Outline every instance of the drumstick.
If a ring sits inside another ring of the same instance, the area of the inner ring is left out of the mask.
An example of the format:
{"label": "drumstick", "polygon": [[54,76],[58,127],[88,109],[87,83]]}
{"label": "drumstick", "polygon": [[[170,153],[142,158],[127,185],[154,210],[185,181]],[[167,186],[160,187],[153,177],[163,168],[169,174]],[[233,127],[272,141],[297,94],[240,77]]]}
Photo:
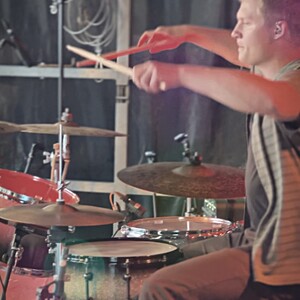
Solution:
{"label": "drumstick", "polygon": [[[108,67],[114,70],[130,77],[131,79],[133,76],[133,72],[132,68],[124,66],[115,62],[105,59],[104,58],[100,56],[90,52],[73,46],[67,45],[67,49],[83,57],[99,62]],[[166,89],[166,83],[162,81],[159,86],[161,91],[165,91]]]}
{"label": "drumstick", "polygon": [[[118,58],[118,57],[141,52],[148,50],[149,50],[157,43],[151,43],[149,44],[148,44],[140,46],[136,46],[123,50],[106,53],[101,55],[103,59],[104,58],[110,60],[112,60]],[[82,67],[96,64],[94,60],[82,60],[84,61],[77,62],[76,65],[78,67]]]}
{"label": "drumstick", "polygon": [[114,70],[130,77],[134,76],[133,75],[133,72],[131,68],[127,67],[122,65],[106,59],[100,56],[82,49],[68,45],[67,44],[67,49],[81,56],[98,62],[103,64],[103,65],[108,67]]}

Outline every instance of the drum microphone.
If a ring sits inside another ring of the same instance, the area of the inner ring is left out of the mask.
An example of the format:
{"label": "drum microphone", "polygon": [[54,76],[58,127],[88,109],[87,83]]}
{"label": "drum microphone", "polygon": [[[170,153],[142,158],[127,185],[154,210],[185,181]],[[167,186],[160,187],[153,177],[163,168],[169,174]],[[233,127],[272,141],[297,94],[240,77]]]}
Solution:
{"label": "drum microphone", "polygon": [[138,217],[138,218],[142,218],[142,217],[146,211],[146,209],[140,204],[136,202],[131,199],[126,195],[122,194],[118,192],[115,192],[115,194],[117,194],[121,200],[125,202],[126,206],[126,210],[131,213]]}

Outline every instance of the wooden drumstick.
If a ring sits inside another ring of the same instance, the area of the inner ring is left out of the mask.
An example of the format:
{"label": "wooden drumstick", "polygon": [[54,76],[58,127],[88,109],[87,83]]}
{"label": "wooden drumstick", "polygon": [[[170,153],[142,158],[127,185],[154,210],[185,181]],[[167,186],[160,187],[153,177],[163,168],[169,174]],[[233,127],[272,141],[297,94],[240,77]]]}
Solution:
{"label": "wooden drumstick", "polygon": [[[109,60],[112,60],[117,58],[121,56],[129,55],[149,50],[154,46],[157,44],[155,43],[151,43],[149,44],[148,44],[140,46],[136,46],[123,50],[106,53],[102,54],[102,58]],[[81,67],[93,65],[95,64],[95,61],[93,60],[83,60],[85,61],[80,61],[76,63],[77,68],[78,67]]]}
{"label": "wooden drumstick", "polygon": [[[108,67],[118,72],[128,76],[131,78],[133,77],[133,72],[132,68],[124,66],[115,62],[106,59],[100,56],[88,51],[73,46],[67,45],[67,49],[72,52],[77,54],[85,58],[96,61],[103,64],[103,65]],[[161,81],[160,86],[160,90],[165,92],[166,88],[166,83]]]}
{"label": "wooden drumstick", "polygon": [[127,67],[112,61],[105,59],[102,57],[91,52],[78,48],[73,46],[67,45],[67,49],[81,56],[98,62],[114,70],[130,77],[134,76],[133,75],[133,71],[132,68]]}

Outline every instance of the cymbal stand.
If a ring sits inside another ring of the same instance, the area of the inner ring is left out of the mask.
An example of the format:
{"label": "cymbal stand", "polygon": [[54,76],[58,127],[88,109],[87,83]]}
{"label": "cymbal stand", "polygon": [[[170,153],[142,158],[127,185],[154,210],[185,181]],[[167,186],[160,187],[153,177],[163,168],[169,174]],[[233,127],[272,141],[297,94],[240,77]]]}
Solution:
{"label": "cymbal stand", "polygon": [[[55,254],[55,274],[52,282],[44,286],[37,289],[37,300],[52,300],[50,299],[59,300],[63,300],[67,298],[65,298],[64,289],[65,275],[67,263],[69,248],[66,246],[64,241],[69,234],[74,232],[73,228],[59,227],[52,227],[48,231],[47,242],[51,245],[56,245],[54,250]],[[54,285],[55,287],[53,293],[49,291],[49,288]]]}
{"label": "cymbal stand", "polygon": [[127,300],[130,300],[131,299],[130,294],[130,284],[131,278],[129,265],[130,265],[129,259],[126,259],[125,264],[124,262],[124,266],[126,269],[124,276],[123,274],[123,278],[126,282],[127,286]]}
{"label": "cymbal stand", "polygon": [[[196,166],[201,165],[202,161],[202,157],[198,154],[198,152],[191,153],[189,140],[188,139],[188,135],[185,133],[181,133],[174,137],[174,141],[179,142],[183,144],[184,151],[182,154],[184,158],[188,158],[188,159],[191,164],[192,165]],[[193,211],[192,202],[193,199],[188,197],[187,199],[186,197],[186,210],[185,215],[186,217],[191,216],[193,215]]]}
{"label": "cymbal stand", "polygon": [[89,286],[89,282],[93,280],[93,272],[89,271],[90,264],[89,259],[86,259],[85,264],[86,264],[85,271],[84,275],[83,275],[85,282],[85,286],[86,300],[93,300],[93,298],[89,296],[90,292]]}
{"label": "cymbal stand", "polygon": [[[145,155],[147,159],[148,164],[154,163],[156,160],[156,153],[152,151],[147,151],[146,150]],[[157,213],[156,200],[157,196],[156,198],[156,193],[153,193],[152,196],[153,215],[153,217],[157,217]]]}
{"label": "cymbal stand", "polygon": [[50,180],[57,183],[58,182],[59,164],[59,145],[60,144],[57,143],[53,144],[53,148],[54,152],[51,155],[51,173]]}
{"label": "cymbal stand", "polygon": [[[54,152],[52,156],[51,169],[51,178],[50,176],[51,181],[55,182],[60,184],[60,186],[64,186],[64,182],[66,178],[69,166],[71,160],[70,149],[70,136],[66,134],[63,134],[62,129],[62,124],[60,124],[60,132],[59,137],[60,143],[55,143],[53,146]],[[63,114],[62,113],[61,121],[63,121],[63,123],[71,123],[72,119],[72,115],[70,114],[68,109],[67,108]],[[63,168],[61,167],[62,163],[62,159],[64,160],[64,164]],[[63,136],[63,138],[60,137]]]}
{"label": "cymbal stand", "polygon": [[20,250],[20,246],[21,238],[28,233],[24,233],[20,230],[19,229],[17,225],[16,228],[15,233],[12,240],[12,246],[10,250],[9,258],[8,258],[6,274],[3,284],[3,290],[1,298],[1,300],[6,300],[6,294],[12,270],[15,265],[16,261],[16,259]]}

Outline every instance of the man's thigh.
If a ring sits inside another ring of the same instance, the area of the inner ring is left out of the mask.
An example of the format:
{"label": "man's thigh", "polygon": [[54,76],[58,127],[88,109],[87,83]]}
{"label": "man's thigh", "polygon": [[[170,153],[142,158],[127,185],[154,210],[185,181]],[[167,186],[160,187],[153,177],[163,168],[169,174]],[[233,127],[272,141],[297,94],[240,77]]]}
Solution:
{"label": "man's thigh", "polygon": [[226,235],[210,238],[204,240],[191,243],[186,245],[181,248],[181,250],[185,259],[194,257],[210,253],[227,248],[231,248],[240,246],[243,242],[244,236],[242,232],[237,232],[239,233],[226,234]]}
{"label": "man's thigh", "polygon": [[171,299],[206,300],[231,300],[239,298],[246,286],[250,275],[250,268],[249,264],[250,260],[249,253],[239,249],[232,249],[228,248],[205,255],[189,259],[174,265],[163,268],[151,275],[144,283],[139,299],[144,300],[162,299],[167,300]]}

